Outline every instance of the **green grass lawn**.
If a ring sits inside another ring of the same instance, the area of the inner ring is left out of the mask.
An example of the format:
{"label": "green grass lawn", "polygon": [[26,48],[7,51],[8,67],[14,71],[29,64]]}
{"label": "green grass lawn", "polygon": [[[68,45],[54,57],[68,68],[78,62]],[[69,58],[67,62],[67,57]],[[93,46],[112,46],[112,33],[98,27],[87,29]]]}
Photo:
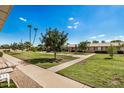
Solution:
{"label": "green grass lawn", "polygon": [[96,54],[96,55],[89,58],[81,62],[71,66],[65,69],[58,72],[56,73],[58,73],[65,76],[73,79],[77,81],[81,82],[85,84],[90,85],[94,87],[107,87],[105,88],[110,87],[124,87],[124,55],[115,55],[113,59],[110,59],[108,54]]}
{"label": "green grass lawn", "polygon": [[21,59],[26,61],[27,62],[32,63],[30,64],[35,64],[36,65],[44,68],[48,68],[62,63],[65,62],[76,59],[78,58],[75,57],[68,56],[58,55],[57,58],[58,59],[56,63],[54,59],[53,60],[54,56],[53,54],[45,54],[33,52],[23,52],[19,53],[15,52],[9,52],[11,53],[7,53],[13,56]]}
{"label": "green grass lawn", "polygon": [[88,55],[92,53],[87,53],[79,52],[75,52],[72,54],[79,55]]}
{"label": "green grass lawn", "polygon": [[16,88],[16,85],[15,84],[11,79],[10,83],[10,87],[8,87],[6,80],[5,82],[1,82],[0,84],[0,88]]}
{"label": "green grass lawn", "polygon": [[81,55],[87,55],[92,53],[88,53],[78,52],[59,52],[59,54],[68,54]]}

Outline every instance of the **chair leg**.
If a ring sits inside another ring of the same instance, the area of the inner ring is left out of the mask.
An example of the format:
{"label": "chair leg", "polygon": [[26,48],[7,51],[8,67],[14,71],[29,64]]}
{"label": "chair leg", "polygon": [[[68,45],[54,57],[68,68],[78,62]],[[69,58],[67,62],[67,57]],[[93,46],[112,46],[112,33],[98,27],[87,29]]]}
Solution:
{"label": "chair leg", "polygon": [[10,77],[8,73],[7,75],[7,79],[8,87],[10,87]]}

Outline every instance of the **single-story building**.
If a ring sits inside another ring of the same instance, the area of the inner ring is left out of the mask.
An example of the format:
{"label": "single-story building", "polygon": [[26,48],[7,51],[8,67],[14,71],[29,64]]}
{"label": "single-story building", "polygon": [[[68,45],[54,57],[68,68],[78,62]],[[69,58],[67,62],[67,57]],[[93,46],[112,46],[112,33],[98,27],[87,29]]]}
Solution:
{"label": "single-story building", "polygon": [[67,44],[68,52],[72,52],[77,51],[78,45],[76,44],[69,44],[68,46]]}
{"label": "single-story building", "polygon": [[[92,43],[88,44],[87,48],[87,52],[91,52],[102,51],[107,51],[107,48],[111,45],[117,48],[119,52],[120,51],[124,51],[124,47],[118,47],[123,44],[124,44],[124,43]],[[73,51],[77,51],[78,45],[79,44],[69,44],[68,46],[68,50],[69,52]]]}
{"label": "single-story building", "polygon": [[91,52],[100,51],[107,51],[108,47],[111,45],[115,47],[120,50],[119,47],[121,44],[119,43],[92,43],[88,45],[87,51]]}

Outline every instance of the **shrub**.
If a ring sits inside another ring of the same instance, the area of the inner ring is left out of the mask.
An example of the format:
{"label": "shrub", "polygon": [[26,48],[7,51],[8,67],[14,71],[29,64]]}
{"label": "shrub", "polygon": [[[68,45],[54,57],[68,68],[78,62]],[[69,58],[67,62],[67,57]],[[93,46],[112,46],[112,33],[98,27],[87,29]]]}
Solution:
{"label": "shrub", "polygon": [[108,53],[113,60],[113,58],[114,54],[118,52],[117,51],[116,47],[112,46],[112,43],[108,48]]}
{"label": "shrub", "polygon": [[108,52],[106,51],[95,51],[95,53],[107,54],[106,53]]}
{"label": "shrub", "polygon": [[36,47],[32,47],[31,46],[30,51],[36,52],[37,50],[37,48]]}
{"label": "shrub", "polygon": [[4,53],[9,53],[11,51],[9,50],[3,50]]}
{"label": "shrub", "polygon": [[117,51],[118,54],[124,54],[123,51]]}
{"label": "shrub", "polygon": [[2,57],[3,56],[3,52],[0,52],[0,57]]}

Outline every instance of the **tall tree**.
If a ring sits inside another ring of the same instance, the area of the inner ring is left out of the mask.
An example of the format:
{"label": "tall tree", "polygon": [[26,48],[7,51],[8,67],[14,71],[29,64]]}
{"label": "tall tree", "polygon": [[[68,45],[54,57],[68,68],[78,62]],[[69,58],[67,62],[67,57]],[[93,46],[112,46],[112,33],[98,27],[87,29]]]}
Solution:
{"label": "tall tree", "polygon": [[45,50],[44,45],[40,44],[38,45],[37,46],[37,50],[40,51],[44,51]]}
{"label": "tall tree", "polygon": [[54,52],[54,57],[56,60],[56,53],[61,50],[63,45],[65,44],[68,39],[68,37],[67,39],[68,33],[64,33],[64,32],[65,31],[61,32],[56,28],[54,29],[48,28],[47,30],[46,28],[46,33],[44,34],[41,33],[41,38],[40,39],[43,44],[46,48],[47,49],[48,49]]}
{"label": "tall tree", "polygon": [[27,27],[29,28],[29,41],[31,44],[31,33],[32,25],[30,23]]}
{"label": "tall tree", "polygon": [[124,42],[120,40],[113,40],[110,42],[114,43],[118,42],[116,43]]}
{"label": "tall tree", "polygon": [[93,40],[92,43],[99,43],[99,41],[95,40]]}
{"label": "tall tree", "polygon": [[18,49],[23,51],[25,48],[24,44],[21,42],[18,44]]}
{"label": "tall tree", "polygon": [[108,48],[108,52],[111,58],[113,59],[114,54],[118,52],[117,51],[116,47],[115,47],[111,44]]}
{"label": "tall tree", "polygon": [[91,42],[89,41],[87,41],[87,44],[91,44]]}
{"label": "tall tree", "polygon": [[27,50],[30,50],[31,46],[32,46],[30,42],[26,42],[25,41],[24,46]]}
{"label": "tall tree", "polygon": [[101,42],[102,43],[106,43],[103,39]]}
{"label": "tall tree", "polygon": [[34,34],[33,45],[35,42],[36,37],[38,29],[39,28],[34,28],[35,34]]}
{"label": "tall tree", "polygon": [[82,41],[84,42],[80,42],[78,45],[79,50],[85,52],[86,51],[88,42],[86,41]]}
{"label": "tall tree", "polygon": [[0,46],[0,48],[5,49],[10,49],[12,47],[8,44],[4,44]]}
{"label": "tall tree", "polygon": [[14,51],[18,49],[18,43],[13,42],[15,43],[11,44],[12,51],[13,49]]}

